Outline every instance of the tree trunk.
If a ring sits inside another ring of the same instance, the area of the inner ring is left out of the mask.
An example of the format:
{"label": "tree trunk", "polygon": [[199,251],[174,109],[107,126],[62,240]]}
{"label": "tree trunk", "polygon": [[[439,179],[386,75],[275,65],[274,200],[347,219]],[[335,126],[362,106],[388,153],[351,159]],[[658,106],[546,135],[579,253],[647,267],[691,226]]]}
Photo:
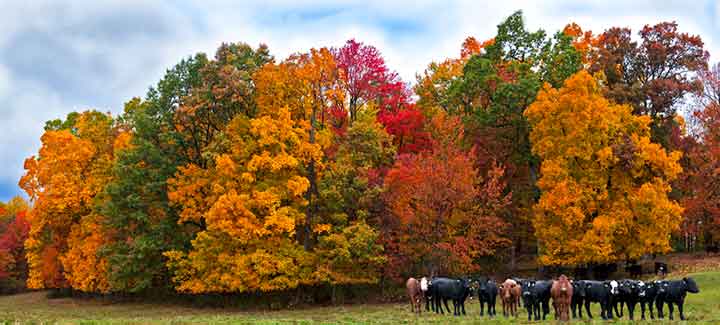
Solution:
{"label": "tree trunk", "polygon": [[[316,212],[316,204],[312,198],[317,195],[317,177],[315,167],[315,161],[311,160],[308,166],[308,173],[307,177],[310,184],[306,194],[306,200],[308,201],[308,205],[306,211],[304,249],[308,252],[312,247],[312,225]],[[317,110],[314,105],[312,111],[310,118],[309,142],[313,145],[316,141],[315,137],[316,119],[316,114]]]}

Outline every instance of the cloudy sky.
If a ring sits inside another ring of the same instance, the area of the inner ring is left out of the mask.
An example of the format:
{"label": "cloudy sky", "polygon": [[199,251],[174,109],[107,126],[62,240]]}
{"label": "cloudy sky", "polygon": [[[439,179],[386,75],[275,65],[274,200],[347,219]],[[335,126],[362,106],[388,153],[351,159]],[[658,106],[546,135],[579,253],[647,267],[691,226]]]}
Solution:
{"label": "cloudy sky", "polygon": [[493,36],[497,24],[516,10],[523,9],[529,29],[543,28],[552,33],[574,20],[584,28],[599,31],[611,26],[626,26],[637,30],[645,24],[676,20],[682,31],[701,35],[714,63],[720,55],[720,0],[679,0],[629,1],[625,0],[575,1],[426,1],[256,1],[83,1],[22,1],[0,0],[0,133],[0,200],[5,201],[21,192],[16,183],[23,172],[23,160],[38,150],[45,120],[63,117],[70,111],[92,108],[116,113],[121,111],[123,103],[134,96],[140,96],[161,77],[165,70],[184,57],[197,52],[213,53],[220,43],[242,41],[254,45],[265,42],[277,58],[313,47],[340,46],[346,40],[352,38],[374,45],[381,50],[389,66],[409,81],[431,61],[458,55],[460,43],[467,35],[485,39]]}

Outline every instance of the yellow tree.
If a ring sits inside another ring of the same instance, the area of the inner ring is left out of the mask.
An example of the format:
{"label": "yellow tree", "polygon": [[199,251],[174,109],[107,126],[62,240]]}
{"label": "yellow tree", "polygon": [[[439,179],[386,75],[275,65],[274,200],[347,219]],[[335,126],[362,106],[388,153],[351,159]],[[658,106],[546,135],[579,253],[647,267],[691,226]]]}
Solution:
{"label": "yellow tree", "polygon": [[42,146],[37,157],[28,158],[25,163],[26,173],[20,180],[20,185],[34,202],[34,208],[30,213],[31,228],[26,245],[29,268],[28,288],[54,288],[70,286],[81,291],[107,291],[109,287],[106,276],[107,263],[96,254],[106,237],[101,226],[103,218],[93,211],[95,197],[110,179],[116,137],[120,143],[126,142],[127,134],[117,137],[121,133],[113,124],[111,116],[94,111],[88,111],[81,114],[70,114],[66,123],[60,123],[56,127],[49,123],[42,138]]}
{"label": "yellow tree", "polygon": [[[329,146],[332,135],[326,124],[327,117],[325,115],[329,108],[344,105],[344,94],[340,86],[337,66],[331,53],[327,48],[313,49],[309,53],[295,54],[279,64],[270,63],[264,66],[254,77],[256,84],[256,98],[259,114],[273,117],[278,115],[284,107],[289,111],[293,120],[307,132],[309,144],[319,144],[323,149]],[[306,178],[310,184],[304,196],[308,203],[304,223],[299,225],[297,236],[302,242],[306,250],[310,250],[316,241],[316,235],[313,230],[314,226],[321,223],[318,219],[318,205],[319,197],[318,182],[324,166],[324,160],[321,156],[305,162]]]}
{"label": "yellow tree", "polygon": [[206,169],[193,165],[181,168],[177,176],[169,182],[171,203],[184,206],[180,222],[203,218],[207,229],[198,233],[189,252],[173,251],[165,253],[179,291],[196,293],[211,292],[242,292],[260,290],[264,291],[288,289],[307,282],[312,271],[310,258],[295,237],[296,226],[305,222],[304,210],[308,203],[305,196],[310,185],[304,174],[304,168],[310,161],[322,159],[321,147],[310,142],[306,126],[292,119],[289,109],[283,108],[273,114],[250,120],[242,115],[236,116],[215,145],[222,149]]}
{"label": "yellow tree", "polygon": [[649,117],[633,115],[630,106],[613,104],[603,97],[600,83],[583,70],[565,81],[562,88],[554,89],[546,84],[525,114],[533,128],[531,134],[532,150],[541,160],[541,176],[538,185],[543,194],[534,208],[534,229],[540,244],[540,263],[546,265],[574,265],[588,263],[602,263],[625,259],[634,259],[649,253],[664,253],[670,250],[670,234],[680,226],[682,208],[668,197],[671,182],[681,172],[679,152],[668,153],[661,146],[650,141]]}

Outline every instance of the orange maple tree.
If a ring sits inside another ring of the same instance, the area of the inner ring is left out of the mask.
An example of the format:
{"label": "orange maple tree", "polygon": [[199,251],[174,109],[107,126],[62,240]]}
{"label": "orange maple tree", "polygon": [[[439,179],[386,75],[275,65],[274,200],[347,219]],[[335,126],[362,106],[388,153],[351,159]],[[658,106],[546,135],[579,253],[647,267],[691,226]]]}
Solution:
{"label": "orange maple tree", "polygon": [[539,262],[546,265],[575,265],[589,263],[603,263],[640,258],[643,254],[668,252],[670,248],[670,233],[679,227],[682,210],[678,203],[668,198],[670,190],[669,182],[675,179],[682,170],[678,162],[681,154],[677,152],[668,153],[660,145],[650,142],[649,117],[632,115],[632,108],[626,105],[613,104],[603,97],[600,84],[584,70],[568,79],[559,90],[546,85],[525,114],[533,127],[531,134],[533,152],[542,160],[541,173],[538,186],[542,192],[539,202],[534,206],[534,222],[535,233],[540,243]]}

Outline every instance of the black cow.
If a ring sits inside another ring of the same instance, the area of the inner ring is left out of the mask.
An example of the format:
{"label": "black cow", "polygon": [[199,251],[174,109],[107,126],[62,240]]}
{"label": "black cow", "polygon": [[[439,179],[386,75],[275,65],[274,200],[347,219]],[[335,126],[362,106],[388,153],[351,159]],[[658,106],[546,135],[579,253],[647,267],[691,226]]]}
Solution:
{"label": "black cow", "polygon": [[432,281],[430,278],[424,277],[420,280],[421,289],[424,295],[425,303],[425,308],[428,313],[430,311],[430,307],[432,304],[432,311],[436,311],[435,305],[433,304],[432,303],[433,292]]}
{"label": "black cow", "polygon": [[537,281],[533,280],[525,280],[519,284],[521,284],[521,291],[522,299],[528,312],[528,320],[532,320],[533,314],[536,321],[540,319],[541,309],[542,306],[542,318],[544,321],[549,311],[550,292],[552,285],[552,281],[541,280]]}
{"label": "black cow", "polygon": [[666,263],[662,262],[655,262],[655,274],[661,277],[665,277],[669,271],[668,266]]}
{"label": "black cow", "polygon": [[487,304],[487,312],[489,316],[496,316],[496,300],[498,293],[498,288],[497,284],[494,280],[488,279],[482,279],[478,281],[478,286],[477,290],[478,294],[478,298],[480,305],[480,315],[483,316],[484,314],[484,305]]}
{"label": "black cow", "polygon": [[447,305],[447,300],[453,300],[454,309],[453,314],[457,316],[462,312],[464,316],[466,313],[464,303],[466,298],[471,294],[470,280],[466,279],[454,279],[439,277],[432,279],[433,295],[434,301],[441,313],[443,308],[440,304],[441,300],[444,302],[446,309],[450,310]]}
{"label": "black cow", "polygon": [[601,310],[601,315],[602,319],[613,319],[612,310],[612,300],[617,288],[613,288],[610,281],[603,281],[605,282],[588,280],[584,281],[585,285],[585,297],[584,302],[586,311],[589,318],[593,318],[590,308],[590,304],[594,302],[600,304]]}
{"label": "black cow", "polygon": [[[572,319],[577,317],[582,318],[582,309],[583,303],[585,299],[585,281],[580,280],[580,281],[572,281],[573,289],[573,294],[571,303]],[[577,314],[575,313],[577,309]]]}
{"label": "black cow", "polygon": [[669,311],[669,319],[673,321],[673,304],[677,304],[677,305],[681,320],[686,320],[683,311],[684,301],[688,292],[693,293],[699,293],[699,288],[692,278],[687,277],[680,280],[662,281],[658,293],[656,304],[658,311],[658,317],[662,319],[664,317],[663,312],[663,304],[667,302]]}
{"label": "black cow", "polygon": [[[616,297],[613,302],[615,312],[618,317],[623,317],[623,309],[624,305],[627,305],[629,314],[629,319],[633,321],[635,307],[640,299],[640,283],[643,281],[629,280],[622,280],[618,282],[618,293]],[[618,303],[620,306],[620,312],[618,312]]]}
{"label": "black cow", "polygon": [[639,284],[640,289],[639,292],[639,301],[641,308],[641,319],[645,320],[645,307],[647,306],[651,319],[654,319],[653,309],[655,305],[655,301],[658,295],[658,290],[662,281],[644,282],[640,281]]}

